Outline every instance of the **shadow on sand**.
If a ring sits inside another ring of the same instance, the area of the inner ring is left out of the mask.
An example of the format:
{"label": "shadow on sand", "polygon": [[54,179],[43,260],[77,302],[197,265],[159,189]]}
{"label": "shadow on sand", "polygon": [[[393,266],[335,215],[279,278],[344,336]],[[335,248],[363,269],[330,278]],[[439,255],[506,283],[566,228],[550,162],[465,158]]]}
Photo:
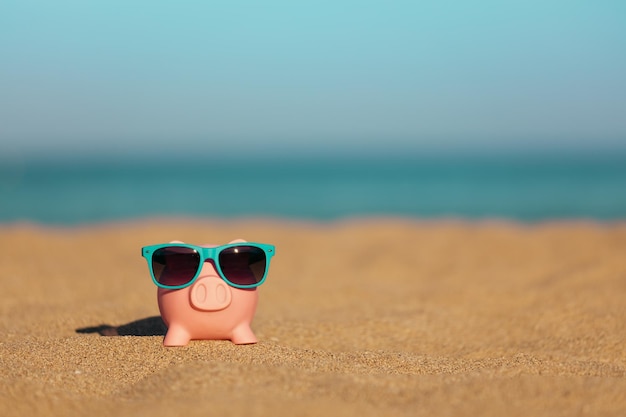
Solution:
{"label": "shadow on sand", "polygon": [[113,326],[106,324],[102,324],[97,326],[81,328],[76,329],[76,332],[82,334],[97,333],[103,336],[165,336],[167,329],[160,316],[155,316],[138,320],[118,326]]}

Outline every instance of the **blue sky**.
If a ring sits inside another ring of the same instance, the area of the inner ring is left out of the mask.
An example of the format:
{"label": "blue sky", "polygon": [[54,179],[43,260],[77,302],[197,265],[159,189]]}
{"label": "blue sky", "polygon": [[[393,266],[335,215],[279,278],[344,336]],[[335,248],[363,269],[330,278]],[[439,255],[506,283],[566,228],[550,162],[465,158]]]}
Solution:
{"label": "blue sky", "polygon": [[224,152],[346,150],[378,152],[387,148],[410,152],[427,149],[626,148],[626,3],[620,0],[574,1],[273,1],[66,1],[4,0],[0,6],[0,153],[26,155],[59,152],[142,152],[149,148],[167,151],[176,147]]}

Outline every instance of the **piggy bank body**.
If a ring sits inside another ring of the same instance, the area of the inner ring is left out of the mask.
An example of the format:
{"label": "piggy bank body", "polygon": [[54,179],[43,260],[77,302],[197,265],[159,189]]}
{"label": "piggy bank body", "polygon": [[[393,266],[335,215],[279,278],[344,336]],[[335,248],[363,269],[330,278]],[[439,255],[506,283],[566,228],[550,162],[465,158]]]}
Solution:
{"label": "piggy bank body", "polygon": [[256,343],[257,339],[250,327],[255,313],[258,301],[258,288],[242,289],[232,287],[220,278],[213,265],[206,261],[198,278],[191,286],[180,289],[170,289],[158,288],[157,297],[161,316],[168,329],[163,342],[164,346],[183,346],[188,344],[190,340],[230,340],[236,344],[247,344]]}

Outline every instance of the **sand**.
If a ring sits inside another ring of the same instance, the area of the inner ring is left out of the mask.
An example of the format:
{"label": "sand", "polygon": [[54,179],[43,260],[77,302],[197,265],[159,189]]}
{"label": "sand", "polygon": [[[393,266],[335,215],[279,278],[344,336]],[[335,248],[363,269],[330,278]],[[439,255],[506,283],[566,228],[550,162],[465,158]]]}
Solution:
{"label": "sand", "polygon": [[[20,224],[0,226],[0,416],[173,416],[242,415],[279,416],[339,415],[378,416],[527,416],[626,415],[626,223],[562,222],[528,225],[503,222],[417,221],[386,219],[364,219],[321,224],[260,219],[226,221],[154,219],[134,222],[65,228]],[[194,341],[182,349],[161,346],[165,328],[159,317],[155,291],[139,247],[178,239],[193,243],[224,243],[236,238],[275,244],[277,249],[267,282],[260,288],[260,303],[253,325],[259,344],[238,346],[228,341]]]}

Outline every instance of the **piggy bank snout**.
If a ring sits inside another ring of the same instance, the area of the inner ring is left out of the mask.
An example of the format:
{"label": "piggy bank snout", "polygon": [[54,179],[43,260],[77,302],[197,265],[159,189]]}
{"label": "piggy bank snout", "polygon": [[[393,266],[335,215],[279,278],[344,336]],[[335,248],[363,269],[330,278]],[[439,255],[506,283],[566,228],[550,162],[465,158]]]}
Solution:
{"label": "piggy bank snout", "polygon": [[232,298],[231,288],[221,279],[214,276],[201,278],[192,285],[190,292],[190,301],[192,306],[198,310],[209,311],[214,311],[223,310],[231,304]]}

